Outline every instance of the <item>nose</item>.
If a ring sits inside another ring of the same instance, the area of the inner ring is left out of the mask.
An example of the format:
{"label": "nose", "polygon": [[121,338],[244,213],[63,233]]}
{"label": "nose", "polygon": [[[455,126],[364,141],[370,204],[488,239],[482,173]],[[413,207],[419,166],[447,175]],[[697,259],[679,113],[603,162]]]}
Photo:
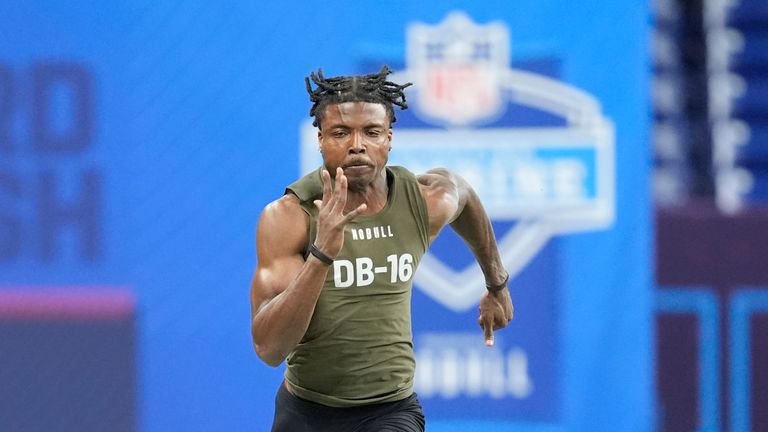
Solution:
{"label": "nose", "polygon": [[366,153],[366,148],[364,144],[364,140],[360,133],[353,133],[349,149],[349,154],[362,154]]}

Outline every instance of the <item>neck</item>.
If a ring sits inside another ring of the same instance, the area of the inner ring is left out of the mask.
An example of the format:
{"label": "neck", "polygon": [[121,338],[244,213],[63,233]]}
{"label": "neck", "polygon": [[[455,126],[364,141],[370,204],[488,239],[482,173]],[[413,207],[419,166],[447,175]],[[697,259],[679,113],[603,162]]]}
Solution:
{"label": "neck", "polygon": [[373,182],[359,188],[350,187],[347,192],[347,200],[345,208],[346,213],[353,210],[363,203],[366,203],[366,210],[360,214],[369,215],[377,213],[383,209],[387,203],[389,187],[385,168],[376,178]]}

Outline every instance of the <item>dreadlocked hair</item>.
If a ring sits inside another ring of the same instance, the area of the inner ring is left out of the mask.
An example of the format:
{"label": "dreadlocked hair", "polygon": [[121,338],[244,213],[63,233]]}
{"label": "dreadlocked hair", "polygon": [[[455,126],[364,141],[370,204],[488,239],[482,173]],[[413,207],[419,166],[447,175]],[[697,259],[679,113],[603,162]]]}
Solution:
{"label": "dreadlocked hair", "polygon": [[[403,90],[413,84],[411,83],[400,85],[386,80],[386,77],[393,72],[385,65],[378,73],[354,76],[344,76],[325,78],[321,69],[305,78],[306,87],[310,100],[313,104],[308,115],[314,117],[313,125],[319,128],[327,105],[348,102],[366,102],[383,104],[392,124],[397,120],[392,105],[396,105],[402,109],[407,109],[406,98]],[[315,84],[316,88],[312,89],[311,81]]]}

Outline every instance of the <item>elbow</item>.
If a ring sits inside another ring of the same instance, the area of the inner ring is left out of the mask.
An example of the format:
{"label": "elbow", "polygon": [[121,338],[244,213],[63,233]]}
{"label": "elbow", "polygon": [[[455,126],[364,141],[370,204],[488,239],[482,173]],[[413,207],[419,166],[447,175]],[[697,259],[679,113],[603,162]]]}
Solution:
{"label": "elbow", "polygon": [[279,350],[274,344],[264,340],[264,335],[259,332],[259,328],[255,319],[252,320],[251,327],[252,343],[255,351],[260,360],[272,367],[276,367],[280,365],[287,355],[280,355]]}
{"label": "elbow", "polygon": [[258,344],[254,342],[255,351],[257,355],[263,362],[272,367],[278,367],[282,363],[286,356],[276,351],[277,350],[270,349],[262,344]]}
{"label": "elbow", "polygon": [[256,353],[260,360],[272,367],[277,367],[283,362],[290,352],[286,350],[279,340],[270,337],[263,326],[259,326],[255,318],[251,324],[252,343]]}

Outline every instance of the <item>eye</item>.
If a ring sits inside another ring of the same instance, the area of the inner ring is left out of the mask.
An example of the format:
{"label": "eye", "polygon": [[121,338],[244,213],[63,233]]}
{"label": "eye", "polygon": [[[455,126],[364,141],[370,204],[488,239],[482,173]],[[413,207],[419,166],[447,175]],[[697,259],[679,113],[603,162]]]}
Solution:
{"label": "eye", "polygon": [[377,137],[381,135],[381,131],[377,129],[371,129],[367,130],[367,135],[371,137]]}
{"label": "eye", "polygon": [[346,131],[342,129],[338,129],[333,131],[332,131],[331,135],[336,138],[341,138],[347,135],[347,131]]}

